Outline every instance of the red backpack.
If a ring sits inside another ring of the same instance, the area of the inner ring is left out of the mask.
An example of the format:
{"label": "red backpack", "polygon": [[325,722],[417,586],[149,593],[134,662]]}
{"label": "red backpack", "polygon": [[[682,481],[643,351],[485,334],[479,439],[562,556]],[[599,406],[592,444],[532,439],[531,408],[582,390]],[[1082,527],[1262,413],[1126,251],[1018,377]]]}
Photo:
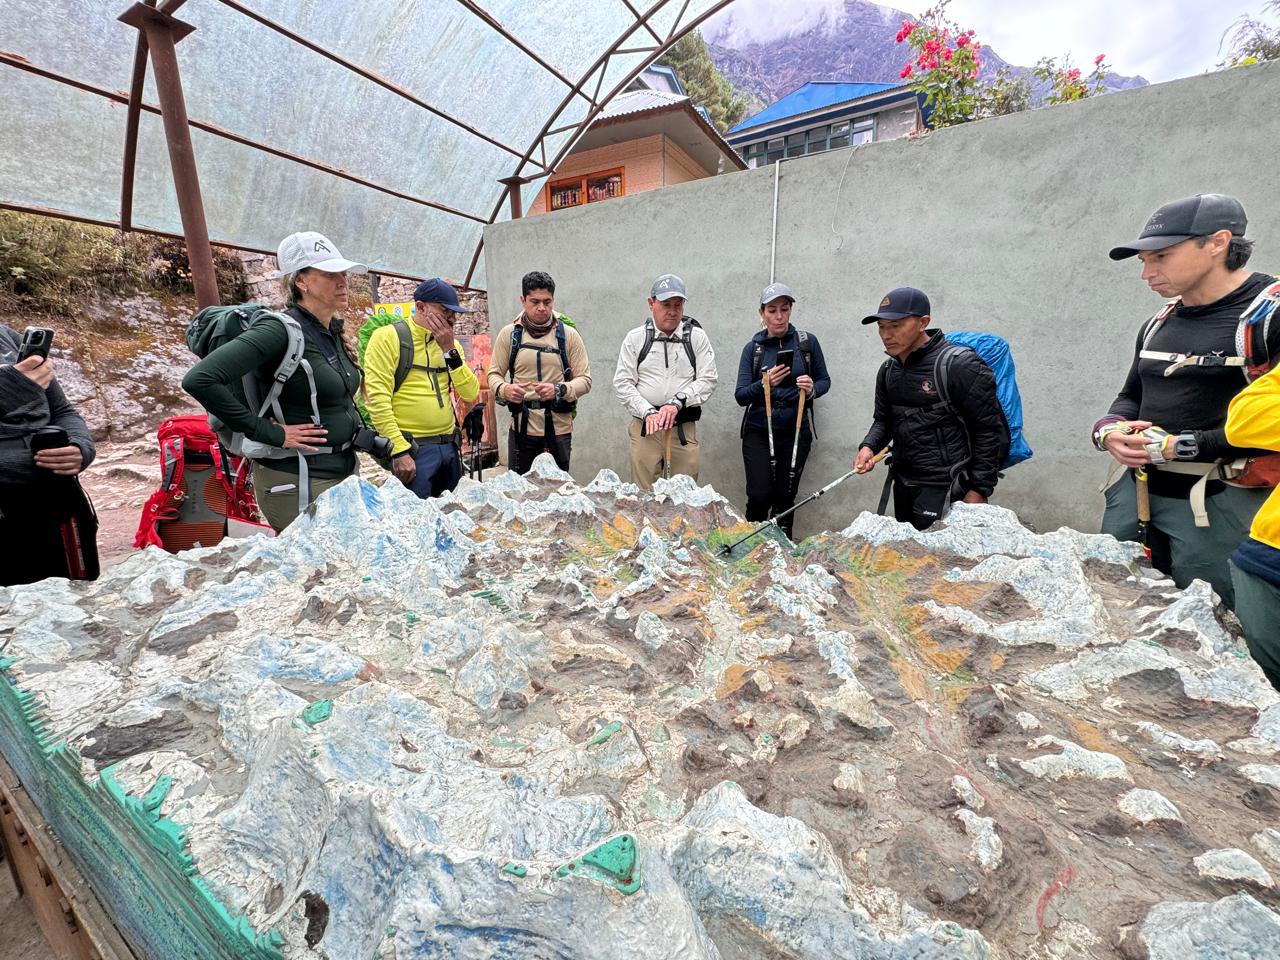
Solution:
{"label": "red backpack", "polygon": [[213,546],[225,536],[228,518],[257,523],[258,508],[250,486],[250,463],[245,458],[225,454],[205,415],[185,415],[167,419],[158,427],[157,436],[160,450],[161,486],[144,504],[134,545],[138,549],[152,544],[173,553],[196,546]]}

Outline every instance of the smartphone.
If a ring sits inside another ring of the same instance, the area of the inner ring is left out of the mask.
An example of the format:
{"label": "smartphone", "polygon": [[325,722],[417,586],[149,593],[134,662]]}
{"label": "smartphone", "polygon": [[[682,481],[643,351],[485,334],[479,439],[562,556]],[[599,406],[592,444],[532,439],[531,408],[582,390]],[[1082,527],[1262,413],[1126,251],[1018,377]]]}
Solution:
{"label": "smartphone", "polygon": [[[790,372],[793,366],[794,350],[790,349],[786,349],[778,352],[775,364],[785,366]],[[789,373],[784,382],[788,381],[792,379],[793,373]]]}
{"label": "smartphone", "polygon": [[18,357],[19,362],[33,355],[38,355],[47,360],[53,342],[54,332],[51,328],[27,327],[23,336]]}
{"label": "smartphone", "polygon": [[70,445],[68,434],[62,427],[47,426],[38,429],[30,438],[30,448],[33,454],[41,450],[62,448]]}

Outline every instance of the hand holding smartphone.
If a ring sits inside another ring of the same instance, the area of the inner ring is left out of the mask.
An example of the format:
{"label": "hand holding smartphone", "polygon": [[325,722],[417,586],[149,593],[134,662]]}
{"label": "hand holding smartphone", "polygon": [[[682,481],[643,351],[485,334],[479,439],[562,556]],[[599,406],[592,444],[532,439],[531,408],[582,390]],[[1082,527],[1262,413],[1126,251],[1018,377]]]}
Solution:
{"label": "hand holding smartphone", "polygon": [[47,360],[53,342],[54,332],[51,328],[33,327],[27,327],[24,333],[19,351],[18,363],[32,356],[38,356]]}
{"label": "hand holding smartphone", "polygon": [[792,382],[794,377],[793,368],[794,350],[788,349],[779,351],[774,365],[786,367],[787,373],[783,379],[782,383],[788,383]]}

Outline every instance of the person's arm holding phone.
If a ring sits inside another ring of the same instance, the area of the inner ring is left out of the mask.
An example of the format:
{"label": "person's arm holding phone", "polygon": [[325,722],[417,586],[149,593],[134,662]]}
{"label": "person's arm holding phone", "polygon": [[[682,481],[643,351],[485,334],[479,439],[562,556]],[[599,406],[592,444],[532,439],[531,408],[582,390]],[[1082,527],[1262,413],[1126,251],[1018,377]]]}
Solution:
{"label": "person's arm holding phone", "polygon": [[[34,455],[36,465],[60,475],[75,476],[91,463],[95,455],[95,448],[87,425],[68,400],[54,376],[54,361],[47,356],[52,344],[53,331],[46,328],[27,328],[18,351],[19,360],[7,369],[0,367],[0,407],[17,414],[19,403],[10,403],[7,387],[11,384],[22,392],[21,413],[33,422],[44,419],[39,406],[47,406],[47,424],[65,430],[68,442],[55,447],[39,450]],[[30,395],[33,389],[39,391],[38,397]]]}

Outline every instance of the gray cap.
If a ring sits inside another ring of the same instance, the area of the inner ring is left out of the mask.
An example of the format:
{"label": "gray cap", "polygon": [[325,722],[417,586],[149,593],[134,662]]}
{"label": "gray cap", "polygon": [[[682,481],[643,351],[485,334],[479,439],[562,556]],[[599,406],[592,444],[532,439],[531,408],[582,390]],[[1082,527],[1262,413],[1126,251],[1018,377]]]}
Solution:
{"label": "gray cap", "polygon": [[1205,194],[1182,199],[1165,204],[1150,217],[1137,240],[1125,245],[1113,248],[1109,254],[1111,259],[1120,260],[1135,256],[1140,252],[1164,249],[1192,238],[1207,236],[1222,230],[1229,230],[1233,236],[1243,237],[1248,222],[1242,203],[1236,197],[1220,194]]}
{"label": "gray cap", "polygon": [[681,278],[672,274],[664,274],[654,281],[651,288],[650,297],[662,301],[677,297],[687,298],[685,286]]}
{"label": "gray cap", "polygon": [[761,294],[760,302],[762,306],[769,303],[778,298],[785,297],[795,303],[795,298],[791,291],[786,285],[779,283],[772,283],[765,287]]}

